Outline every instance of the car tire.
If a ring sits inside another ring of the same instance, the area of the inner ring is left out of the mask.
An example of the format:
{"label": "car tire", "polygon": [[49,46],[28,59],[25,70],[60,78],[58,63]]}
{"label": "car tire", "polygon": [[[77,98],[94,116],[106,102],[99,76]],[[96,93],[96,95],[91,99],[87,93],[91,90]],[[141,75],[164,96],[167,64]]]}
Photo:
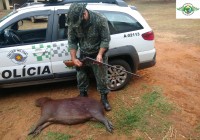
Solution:
{"label": "car tire", "polygon": [[36,19],[33,17],[31,17],[31,22],[34,23],[36,22]]}
{"label": "car tire", "polygon": [[[121,89],[127,85],[131,79],[132,75],[129,74],[123,71],[115,69],[111,67],[108,67],[108,88],[112,91],[118,90]],[[131,72],[131,69],[129,64],[125,61],[120,59],[115,59],[117,60],[113,60],[109,61],[109,64],[119,69],[125,70]]]}

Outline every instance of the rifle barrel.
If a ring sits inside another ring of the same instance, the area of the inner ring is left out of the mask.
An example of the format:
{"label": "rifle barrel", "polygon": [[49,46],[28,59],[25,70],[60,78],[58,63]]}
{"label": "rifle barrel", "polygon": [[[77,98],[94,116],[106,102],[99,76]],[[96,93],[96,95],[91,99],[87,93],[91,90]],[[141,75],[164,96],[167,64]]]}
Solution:
{"label": "rifle barrel", "polygon": [[96,62],[98,64],[102,64],[108,67],[109,67],[122,71],[135,76],[140,77],[142,76],[139,75],[125,70],[119,69],[121,68],[116,68],[116,67],[103,62],[100,62],[92,58],[88,57],[86,57],[86,59]]}

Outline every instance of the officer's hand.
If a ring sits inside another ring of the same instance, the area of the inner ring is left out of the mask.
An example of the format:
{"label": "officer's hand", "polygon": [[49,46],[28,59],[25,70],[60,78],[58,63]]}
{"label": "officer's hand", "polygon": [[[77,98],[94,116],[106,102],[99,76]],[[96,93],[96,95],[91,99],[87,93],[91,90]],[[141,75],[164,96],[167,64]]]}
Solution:
{"label": "officer's hand", "polygon": [[98,54],[96,58],[97,61],[99,62],[103,62],[103,60],[102,55]]}
{"label": "officer's hand", "polygon": [[84,64],[78,59],[74,59],[73,62],[75,65],[76,66],[80,67]]}

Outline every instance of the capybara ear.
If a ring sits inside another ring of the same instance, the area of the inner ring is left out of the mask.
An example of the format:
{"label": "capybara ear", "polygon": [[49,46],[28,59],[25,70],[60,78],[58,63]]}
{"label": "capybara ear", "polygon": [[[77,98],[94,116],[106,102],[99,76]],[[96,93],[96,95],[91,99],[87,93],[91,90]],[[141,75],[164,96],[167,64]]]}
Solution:
{"label": "capybara ear", "polygon": [[35,101],[35,106],[39,107],[43,106],[43,104],[50,100],[53,100],[51,98],[47,97],[43,97],[38,99]]}

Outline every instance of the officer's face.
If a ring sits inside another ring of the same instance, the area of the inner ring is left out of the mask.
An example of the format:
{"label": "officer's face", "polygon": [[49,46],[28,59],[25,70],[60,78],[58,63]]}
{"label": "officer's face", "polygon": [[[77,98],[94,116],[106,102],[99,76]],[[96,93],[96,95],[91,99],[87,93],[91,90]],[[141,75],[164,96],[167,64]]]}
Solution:
{"label": "officer's face", "polygon": [[84,21],[88,21],[89,17],[89,14],[87,10],[86,9],[83,13],[82,20]]}

